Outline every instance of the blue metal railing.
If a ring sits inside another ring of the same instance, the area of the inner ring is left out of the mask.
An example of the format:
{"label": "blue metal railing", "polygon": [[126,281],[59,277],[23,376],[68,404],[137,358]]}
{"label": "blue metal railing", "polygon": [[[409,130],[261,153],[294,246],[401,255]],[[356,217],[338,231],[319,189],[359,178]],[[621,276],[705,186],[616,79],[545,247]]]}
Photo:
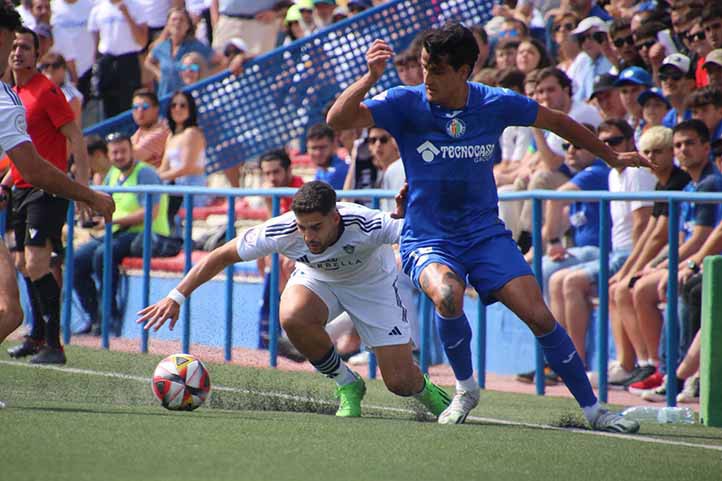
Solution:
{"label": "blue metal railing", "polygon": [[[666,322],[667,373],[676,372],[678,344],[677,303],[677,281],[679,214],[679,203],[685,201],[722,203],[722,193],[653,192],[635,193],[612,193],[604,191],[563,192],[549,191],[526,191],[500,194],[500,201],[533,200],[533,236],[534,256],[532,266],[537,281],[542,285],[542,200],[588,200],[601,202],[600,229],[602,239],[607,239],[610,228],[608,217],[609,202],[613,200],[638,201],[665,201],[669,203],[669,279],[667,294]],[[98,187],[105,192],[132,192],[146,195],[146,206],[151,194],[166,194],[183,195],[186,209],[183,244],[186,274],[192,265],[192,196],[200,194],[226,197],[229,207],[226,239],[231,240],[235,234],[235,201],[236,197],[257,196],[271,197],[274,216],[280,212],[280,198],[293,195],[297,189],[211,189],[200,187],[157,186],[137,186],[133,187]],[[600,242],[599,298],[600,302],[597,341],[600,398],[605,403],[607,398],[608,331],[608,262],[610,247],[608,240]],[[112,260],[111,239],[112,227],[109,223],[106,227],[102,299],[102,346],[110,349],[109,335],[111,310],[111,290],[105,287],[110,285]],[[274,253],[271,271],[269,365],[274,368],[277,364],[277,342],[279,334],[279,295],[278,291],[279,265],[278,255]],[[423,371],[428,372],[432,304],[423,294],[420,303],[420,364]],[[476,322],[477,342],[477,357],[475,361],[480,386],[485,388],[486,330],[486,308],[480,300]],[[69,242],[66,253],[65,292],[62,311],[65,343],[70,342],[72,272],[74,251]],[[225,270],[226,278],[225,310],[226,318],[224,357],[228,362],[232,357],[232,294],[233,290],[232,267]],[[150,259],[151,229],[143,229],[143,308],[150,303]],[[379,199],[394,197],[396,191],[366,190],[338,191],[339,198],[371,198],[376,206]],[[182,314],[182,344],[184,353],[189,351],[191,333],[190,302],[185,302]],[[544,395],[543,355],[538,342],[536,348],[536,392]],[[667,403],[671,406],[676,405],[676,386],[670,382],[667,388]],[[148,345],[147,333],[143,331],[140,350],[147,353]],[[371,356],[369,371],[371,378],[376,376],[375,357]],[[67,215],[70,222],[75,215],[72,202]],[[151,224],[150,209],[145,214],[146,225]],[[68,229],[69,238],[73,233],[73,223],[69,222]]]}

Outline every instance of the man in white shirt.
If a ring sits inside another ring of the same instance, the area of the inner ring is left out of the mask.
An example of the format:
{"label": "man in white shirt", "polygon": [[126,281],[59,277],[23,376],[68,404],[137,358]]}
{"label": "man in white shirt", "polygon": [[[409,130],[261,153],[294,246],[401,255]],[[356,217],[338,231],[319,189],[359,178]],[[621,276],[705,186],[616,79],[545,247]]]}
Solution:
{"label": "man in white shirt", "polygon": [[[92,209],[97,211],[109,221],[115,208],[112,198],[106,194],[94,191],[69,179],[65,174],[40,157],[31,142],[26,130],[25,110],[17,96],[7,84],[0,82],[0,156],[5,151],[17,168],[28,182],[50,193],[85,203]],[[16,279],[16,271],[4,242],[0,241],[0,343],[22,323],[23,316]],[[19,14],[8,2],[0,2],[0,72],[7,70],[9,56],[14,38],[14,32],[22,27]],[[0,193],[0,203],[6,204],[8,192],[4,188]],[[5,406],[0,402],[0,408]]]}
{"label": "man in white shirt", "polygon": [[65,58],[68,71],[72,82],[77,85],[84,97],[88,99],[90,92],[90,80],[91,68],[95,60],[95,50],[93,37],[88,29],[88,19],[94,4],[94,0],[53,0],[51,4],[52,15],[51,22],[54,42],[53,51],[60,54]]}
{"label": "man in white shirt", "polygon": [[93,35],[99,56],[98,61],[100,73],[99,88],[103,103],[105,117],[112,117],[130,108],[134,91],[140,86],[141,74],[138,55],[145,48],[148,38],[148,28],[144,10],[135,0],[99,0],[91,10],[88,20],[88,29]]}
{"label": "man in white shirt", "polygon": [[608,28],[607,24],[598,17],[587,17],[570,33],[575,36],[580,46],[582,51],[575,59],[569,69],[569,77],[575,80],[575,87],[574,100],[584,102],[591,96],[595,77],[599,75],[608,73],[612,67],[611,63],[603,53],[603,48],[607,47],[609,41],[607,36]]}
{"label": "man in white shirt", "polygon": [[323,181],[312,181],[301,187],[293,197],[292,211],[247,230],[236,239],[215,250],[195,266],[167,297],[139,312],[138,322],[146,322],[145,329],[160,328],[169,318],[171,330],[176,324],[182,303],[191,292],[218,274],[227,266],[242,260],[251,260],[275,253],[296,259],[296,268],[283,293],[280,306],[280,322],[291,341],[319,372],[336,381],[340,404],[336,416],[357,417],[361,415],[361,401],[366,391],[364,381],[341,360],[324,328],[326,323],[344,311],[349,314],[365,345],[374,348],[385,384],[390,391],[401,396],[413,396],[435,415],[439,415],[450,402],[449,395],[425,378],[413,360],[406,310],[398,295],[394,255],[390,245],[398,242],[403,220],[392,218],[389,214],[348,203],[337,203],[335,190]]}

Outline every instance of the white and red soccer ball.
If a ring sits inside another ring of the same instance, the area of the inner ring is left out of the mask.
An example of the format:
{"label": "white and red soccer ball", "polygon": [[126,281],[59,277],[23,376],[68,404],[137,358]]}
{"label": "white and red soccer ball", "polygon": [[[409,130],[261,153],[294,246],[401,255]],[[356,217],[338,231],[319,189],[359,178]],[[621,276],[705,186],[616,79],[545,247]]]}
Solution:
{"label": "white and red soccer ball", "polygon": [[167,410],[193,410],[201,406],[209,396],[211,387],[209,374],[202,362],[195,356],[188,354],[173,354],[162,360],[155,369],[152,380],[152,389],[155,396]]}

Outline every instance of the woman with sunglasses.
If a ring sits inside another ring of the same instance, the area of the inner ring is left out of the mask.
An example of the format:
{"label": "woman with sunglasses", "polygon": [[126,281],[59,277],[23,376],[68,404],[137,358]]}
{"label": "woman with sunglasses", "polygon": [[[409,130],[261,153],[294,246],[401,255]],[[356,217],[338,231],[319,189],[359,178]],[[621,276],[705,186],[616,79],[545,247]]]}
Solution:
{"label": "woman with sunglasses", "polygon": [[195,38],[195,28],[192,22],[190,15],[185,9],[174,8],[169,11],[167,24],[163,32],[147,57],[144,64],[147,69],[152,72],[158,84],[157,94],[161,98],[180,88],[184,85],[180,75],[180,62],[184,55],[191,52],[196,52],[203,56],[214,71],[225,67],[225,59],[221,53],[215,51]]}
{"label": "woman with sunglasses", "polygon": [[565,11],[555,18],[553,28],[553,40],[557,47],[557,67],[567,73],[574,60],[581,51],[579,44],[571,33],[577,26],[578,22],[578,18],[572,11]]}
{"label": "woman with sunglasses", "polygon": [[[186,186],[206,186],[205,165],[205,154],[206,142],[204,134],[198,125],[196,104],[190,93],[182,91],[175,91],[166,111],[166,117],[171,133],[167,141],[165,153],[158,171],[161,178],[165,183]],[[179,209],[183,200],[183,196],[171,196],[169,204],[169,216],[171,221]],[[196,195],[192,198],[194,206],[205,206],[211,200],[209,196]]]}

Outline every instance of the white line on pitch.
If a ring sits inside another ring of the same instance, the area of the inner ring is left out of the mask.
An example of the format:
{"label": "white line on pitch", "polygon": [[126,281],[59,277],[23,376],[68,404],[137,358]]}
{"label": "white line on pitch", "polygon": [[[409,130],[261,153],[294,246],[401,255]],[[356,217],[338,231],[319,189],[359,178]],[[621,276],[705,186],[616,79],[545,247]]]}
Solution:
{"label": "white line on pitch", "polygon": [[[602,432],[571,428],[565,428],[541,424],[520,422],[486,417],[470,416],[466,419],[478,422],[483,422],[492,424],[552,430],[607,437],[658,444],[699,448],[718,451],[722,451],[722,446],[690,443],[681,441],[675,441],[635,435]],[[80,374],[110,378],[122,379],[150,383],[151,378],[114,372],[91,370],[60,366],[31,364],[15,361],[0,360],[0,364],[22,367],[44,369],[73,374]],[[302,402],[310,402],[326,405],[336,405],[336,403],[307,397],[282,393],[258,391],[246,389],[214,385],[211,390],[223,392],[228,392],[276,398]],[[369,404],[364,404],[364,408],[387,412],[391,412],[407,414],[415,414],[413,410]]]}

